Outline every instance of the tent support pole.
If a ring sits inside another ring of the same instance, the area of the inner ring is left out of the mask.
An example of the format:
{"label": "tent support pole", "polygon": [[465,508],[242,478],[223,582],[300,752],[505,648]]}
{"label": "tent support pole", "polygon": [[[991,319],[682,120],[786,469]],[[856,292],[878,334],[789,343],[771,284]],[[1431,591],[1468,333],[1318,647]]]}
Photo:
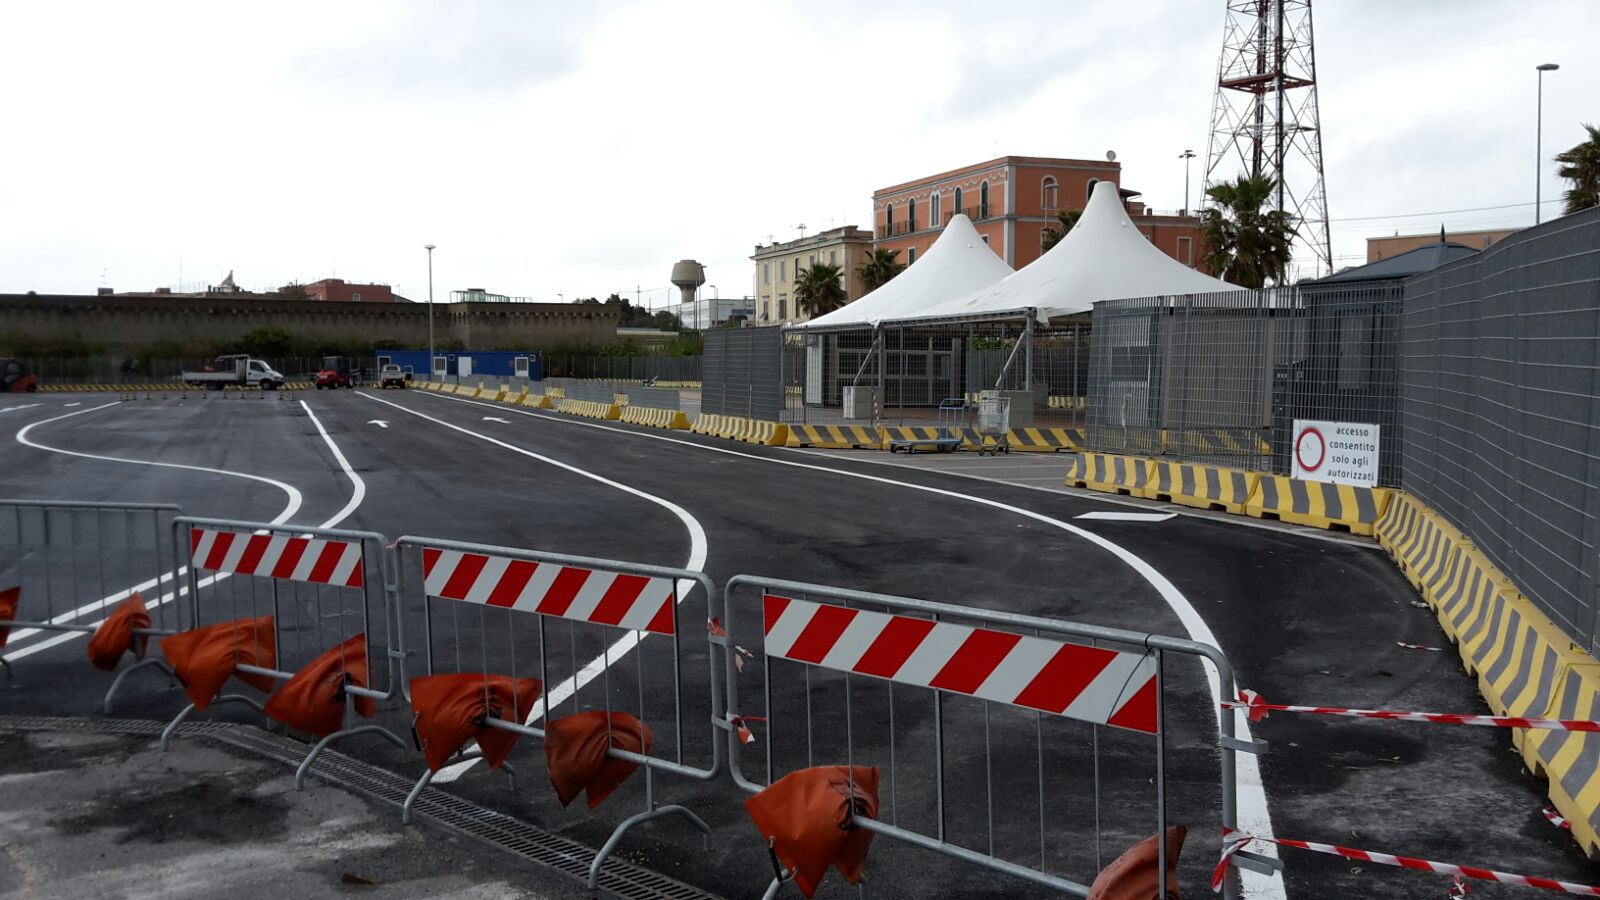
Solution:
{"label": "tent support pole", "polygon": [[881,324],[875,328],[877,333],[875,342],[878,346],[878,375],[877,388],[874,400],[874,425],[875,429],[882,427],[882,411],[885,400],[885,360],[886,352],[885,337]]}
{"label": "tent support pole", "polygon": [[[1032,333],[1026,328],[1014,348],[1008,356],[994,385],[995,390],[1003,389],[1005,379],[1015,361],[1018,354],[1029,341]],[[1029,356],[1031,360],[1031,347]]]}
{"label": "tent support pole", "polygon": [[1025,359],[1024,390],[1032,392],[1032,385],[1034,332],[1037,315],[1037,309],[1028,309],[1028,316],[1024,331],[1024,342],[1026,346]]}

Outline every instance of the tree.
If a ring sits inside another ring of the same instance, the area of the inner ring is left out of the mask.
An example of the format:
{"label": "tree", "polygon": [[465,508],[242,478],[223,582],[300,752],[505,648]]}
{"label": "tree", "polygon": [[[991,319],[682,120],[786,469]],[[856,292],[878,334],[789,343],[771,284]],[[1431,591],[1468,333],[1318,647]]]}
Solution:
{"label": "tree", "polygon": [[1288,214],[1281,210],[1262,209],[1270,205],[1276,185],[1274,178],[1241,175],[1235,181],[1218,184],[1205,191],[1214,204],[1202,211],[1203,238],[1209,250],[1204,259],[1205,265],[1225,280],[1245,288],[1262,288],[1269,280],[1276,284],[1282,283],[1292,256],[1292,244],[1296,231]]}
{"label": "tree", "polygon": [[846,293],[840,281],[841,265],[818,262],[798,274],[794,292],[797,311],[812,318],[834,311],[846,303]]}
{"label": "tree", "polygon": [[1058,225],[1045,227],[1041,252],[1046,252],[1055,247],[1078,222],[1082,215],[1082,210],[1070,210],[1062,209],[1057,212],[1056,217]]}
{"label": "tree", "polygon": [[856,271],[866,291],[871,291],[883,286],[905,269],[907,265],[897,262],[899,250],[874,249],[865,262]]}
{"label": "tree", "polygon": [[308,300],[309,296],[304,286],[297,283],[290,283],[279,288],[277,293],[285,299],[296,300]]}
{"label": "tree", "polygon": [[1584,124],[1589,139],[1554,157],[1561,166],[1557,174],[1571,183],[1571,188],[1564,193],[1565,213],[1569,214],[1591,207],[1600,206],[1600,129],[1593,125]]}

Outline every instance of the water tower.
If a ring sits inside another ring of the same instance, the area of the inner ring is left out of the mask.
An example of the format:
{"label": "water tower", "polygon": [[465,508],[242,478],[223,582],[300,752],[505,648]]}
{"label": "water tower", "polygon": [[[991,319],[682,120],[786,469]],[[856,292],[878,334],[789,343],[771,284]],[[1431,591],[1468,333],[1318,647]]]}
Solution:
{"label": "water tower", "polygon": [[697,289],[705,283],[704,266],[696,261],[687,259],[678,261],[673,267],[671,275],[671,283],[680,289],[682,302],[686,304],[694,302]]}

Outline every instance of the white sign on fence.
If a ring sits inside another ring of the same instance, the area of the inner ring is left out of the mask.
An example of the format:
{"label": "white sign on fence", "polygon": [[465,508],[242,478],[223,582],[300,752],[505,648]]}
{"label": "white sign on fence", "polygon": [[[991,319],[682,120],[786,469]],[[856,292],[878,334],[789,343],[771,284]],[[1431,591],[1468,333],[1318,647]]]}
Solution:
{"label": "white sign on fence", "polygon": [[1377,485],[1379,469],[1380,427],[1374,424],[1300,420],[1295,420],[1292,450],[1292,473],[1295,478],[1317,481],[1373,487]]}

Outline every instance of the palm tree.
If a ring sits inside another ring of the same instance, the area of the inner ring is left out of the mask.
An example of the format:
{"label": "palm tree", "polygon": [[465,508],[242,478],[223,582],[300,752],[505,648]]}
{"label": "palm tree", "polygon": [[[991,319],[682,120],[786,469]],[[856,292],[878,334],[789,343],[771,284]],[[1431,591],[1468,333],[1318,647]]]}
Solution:
{"label": "palm tree", "polygon": [[797,276],[795,288],[796,310],[809,318],[814,318],[836,310],[846,303],[846,293],[840,281],[842,266],[835,264],[815,263]]}
{"label": "palm tree", "polygon": [[1040,252],[1046,252],[1055,247],[1078,222],[1082,215],[1082,210],[1070,210],[1062,209],[1056,213],[1057,225],[1045,228]]}
{"label": "palm tree", "polygon": [[1588,136],[1587,140],[1556,156],[1555,160],[1562,165],[1557,174],[1571,182],[1571,188],[1564,193],[1565,212],[1569,214],[1584,209],[1600,205],[1600,129],[1593,125],[1584,124]]}
{"label": "palm tree", "polygon": [[875,249],[856,271],[865,291],[875,290],[890,281],[907,267],[897,261],[899,250]]}
{"label": "palm tree", "polygon": [[1281,210],[1269,209],[1277,182],[1269,176],[1240,176],[1234,181],[1217,184],[1205,192],[1214,203],[1201,212],[1204,243],[1210,248],[1204,259],[1205,266],[1231,283],[1248,288],[1263,288],[1269,280],[1275,284],[1282,283],[1292,256],[1292,244],[1296,231],[1289,215]]}

